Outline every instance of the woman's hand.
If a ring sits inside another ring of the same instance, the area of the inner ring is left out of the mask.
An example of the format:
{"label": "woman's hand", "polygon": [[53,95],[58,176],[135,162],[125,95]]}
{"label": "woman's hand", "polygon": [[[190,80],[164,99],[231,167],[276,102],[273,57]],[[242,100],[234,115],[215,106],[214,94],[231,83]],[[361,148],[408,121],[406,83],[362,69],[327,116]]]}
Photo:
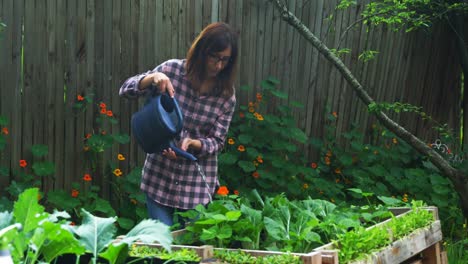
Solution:
{"label": "woman's hand", "polygon": [[164,73],[159,72],[155,72],[153,73],[148,75],[143,78],[139,85],[139,89],[141,90],[145,89],[151,85],[153,85],[157,86],[158,91],[161,93],[167,92],[171,97],[174,97],[175,90],[170,80]]}
{"label": "woman's hand", "polygon": [[182,141],[181,146],[180,148],[185,151],[187,151],[189,148],[193,150],[197,151],[201,150],[201,141],[196,139],[186,138],[185,137]]}
{"label": "woman's hand", "polygon": [[166,149],[165,148],[162,152],[162,155],[168,158],[173,160],[177,159],[177,156],[175,152],[170,148]]}

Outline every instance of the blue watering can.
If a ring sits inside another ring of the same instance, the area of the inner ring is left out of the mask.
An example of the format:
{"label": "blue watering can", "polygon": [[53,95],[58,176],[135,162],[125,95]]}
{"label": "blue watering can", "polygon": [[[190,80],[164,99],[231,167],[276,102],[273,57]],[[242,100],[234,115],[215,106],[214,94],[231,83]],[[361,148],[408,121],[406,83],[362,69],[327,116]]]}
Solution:
{"label": "blue watering can", "polygon": [[154,153],[161,152],[165,149],[171,148],[177,155],[193,161],[197,161],[197,158],[191,154],[179,148],[175,145],[174,141],[179,135],[183,127],[183,116],[175,98],[171,98],[168,94],[158,94],[157,96],[151,97],[142,109],[132,115],[131,124],[132,131],[140,147],[147,153]]}

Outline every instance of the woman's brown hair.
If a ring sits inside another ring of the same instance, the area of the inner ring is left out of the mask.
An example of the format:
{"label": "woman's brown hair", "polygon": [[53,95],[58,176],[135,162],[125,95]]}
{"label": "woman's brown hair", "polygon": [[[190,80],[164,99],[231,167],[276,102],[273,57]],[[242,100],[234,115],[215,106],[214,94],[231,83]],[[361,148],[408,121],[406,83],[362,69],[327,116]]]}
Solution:
{"label": "woman's brown hair", "polygon": [[214,94],[228,98],[234,94],[234,83],[237,71],[238,43],[237,34],[227,23],[217,22],[207,25],[193,42],[187,54],[186,71],[189,79],[195,89],[198,89],[202,82],[206,72],[207,55],[220,52],[231,46],[231,54],[230,59],[222,71],[218,73],[218,81]]}

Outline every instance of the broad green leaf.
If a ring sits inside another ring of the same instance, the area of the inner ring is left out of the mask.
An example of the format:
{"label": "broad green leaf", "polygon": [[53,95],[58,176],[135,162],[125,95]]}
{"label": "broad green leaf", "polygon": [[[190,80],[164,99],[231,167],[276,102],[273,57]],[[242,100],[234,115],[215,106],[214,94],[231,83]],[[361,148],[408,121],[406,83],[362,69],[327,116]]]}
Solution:
{"label": "broad green leaf", "polygon": [[126,134],[116,134],[118,135],[113,135],[114,140],[121,144],[126,144],[130,142],[130,137]]}
{"label": "broad green leaf", "polygon": [[55,173],[55,167],[54,163],[50,162],[35,162],[32,167],[36,175],[41,176],[51,175]]}
{"label": "broad green leaf", "polygon": [[294,127],[291,127],[289,130],[290,135],[289,136],[297,141],[302,143],[306,143],[308,138],[307,137],[307,136],[303,131],[298,128]]}
{"label": "broad green leaf", "polygon": [[[60,224],[56,223],[49,222],[45,222],[40,226],[42,227],[37,229],[31,241],[38,245],[41,241],[42,248],[40,251],[45,258],[46,262],[50,263],[56,258],[61,255],[66,254],[73,254],[80,255],[85,253],[85,249],[78,241],[73,235],[72,233],[67,230],[62,228]],[[41,229],[45,232],[36,232]]]}
{"label": "broad green leaf", "polygon": [[120,227],[126,230],[128,230],[132,228],[134,226],[135,222],[131,219],[129,218],[119,217],[117,220],[118,223]]}
{"label": "broad green leaf", "polygon": [[71,197],[70,193],[66,192],[62,190],[55,190],[57,191],[52,191],[47,193],[47,201],[59,209],[68,211],[72,210],[78,206],[80,205],[80,201],[78,199]]}
{"label": "broad green leaf", "polygon": [[235,164],[238,158],[237,155],[231,154],[233,153],[226,152],[219,155],[219,162],[224,164],[229,165]]}
{"label": "broad green leaf", "polygon": [[264,224],[267,231],[269,235],[275,239],[280,241],[282,240],[286,240],[288,237],[287,233],[286,235],[286,230],[283,224],[280,220],[275,220],[269,217],[264,217]]}
{"label": "broad green leaf", "polygon": [[22,224],[23,228],[23,232],[27,233],[33,230],[39,226],[39,222],[47,218],[47,213],[44,213],[44,207],[38,204],[38,188],[31,188],[26,190],[20,194],[18,199],[15,203],[13,213],[16,222]]}
{"label": "broad green leaf", "polygon": [[48,153],[48,146],[46,145],[36,144],[38,145],[33,145],[31,149],[32,154],[36,157],[42,157],[47,155]]}
{"label": "broad green leaf", "polygon": [[288,98],[288,94],[284,92],[277,90],[271,90],[271,93],[275,96],[282,99],[286,99]]}
{"label": "broad green leaf", "polygon": [[120,241],[123,243],[130,244],[137,240],[141,241],[144,243],[158,243],[162,245],[166,250],[170,251],[170,246],[172,242],[172,236],[170,232],[169,226],[157,221],[149,219],[143,220],[131,230],[127,233],[125,237]]}
{"label": "broad green leaf", "polygon": [[239,135],[238,139],[240,143],[245,144],[249,144],[252,140],[252,136],[250,135],[242,134],[240,135]]}
{"label": "broad green leaf", "polygon": [[241,211],[230,211],[225,214],[226,216],[226,220],[230,221],[234,221],[238,220],[241,215],[242,215]]}
{"label": "broad green leaf", "polygon": [[339,157],[339,159],[343,166],[348,166],[352,165],[352,156],[348,154],[343,154],[343,155]]}
{"label": "broad green leaf", "polygon": [[218,232],[219,231],[217,226],[214,226],[208,229],[203,229],[201,236],[200,234],[200,238],[202,241],[206,241],[211,240],[215,238]]}
{"label": "broad green leaf", "polygon": [[256,168],[254,164],[252,163],[254,162],[243,161],[239,161],[238,164],[243,170],[245,172],[252,172],[256,170]]}
{"label": "broad green leaf", "polygon": [[3,116],[0,116],[0,126],[5,126],[9,123],[7,118]]}
{"label": "broad green leaf", "polygon": [[98,254],[105,249],[108,245],[114,238],[116,230],[114,223],[116,222],[116,217],[105,218],[97,217],[91,214],[84,209],[81,210],[83,216],[82,225],[75,227],[71,227],[71,230],[77,235],[80,242],[85,247],[87,251],[91,252],[94,258],[97,258]]}
{"label": "broad green leaf", "polygon": [[127,258],[128,254],[128,245],[124,243],[116,244],[111,243],[105,251],[99,255],[101,257],[109,261],[109,263],[114,264],[124,264]]}
{"label": "broad green leaf", "polygon": [[0,212],[0,230],[12,224],[13,217],[12,213],[11,213],[7,211],[3,212]]}
{"label": "broad green leaf", "polygon": [[217,234],[217,238],[222,239],[227,239],[231,237],[232,235],[232,228],[228,225],[224,225],[219,229]]}
{"label": "broad green leaf", "polygon": [[391,197],[381,196],[377,196],[378,199],[382,201],[385,205],[390,206],[394,206],[399,205],[403,202],[398,199]]}

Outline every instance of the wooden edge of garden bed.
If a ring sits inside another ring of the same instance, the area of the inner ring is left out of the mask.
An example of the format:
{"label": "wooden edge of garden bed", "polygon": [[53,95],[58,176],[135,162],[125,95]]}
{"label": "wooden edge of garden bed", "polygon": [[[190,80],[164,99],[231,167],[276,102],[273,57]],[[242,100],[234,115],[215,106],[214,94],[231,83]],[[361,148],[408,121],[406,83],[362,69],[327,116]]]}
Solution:
{"label": "wooden edge of garden bed", "polygon": [[214,250],[218,250],[237,251],[239,250],[252,256],[257,257],[263,257],[273,255],[277,255],[290,254],[295,256],[299,256],[304,264],[322,264],[322,257],[321,252],[300,253],[275,251],[252,250],[244,249],[222,248],[214,248]]}

